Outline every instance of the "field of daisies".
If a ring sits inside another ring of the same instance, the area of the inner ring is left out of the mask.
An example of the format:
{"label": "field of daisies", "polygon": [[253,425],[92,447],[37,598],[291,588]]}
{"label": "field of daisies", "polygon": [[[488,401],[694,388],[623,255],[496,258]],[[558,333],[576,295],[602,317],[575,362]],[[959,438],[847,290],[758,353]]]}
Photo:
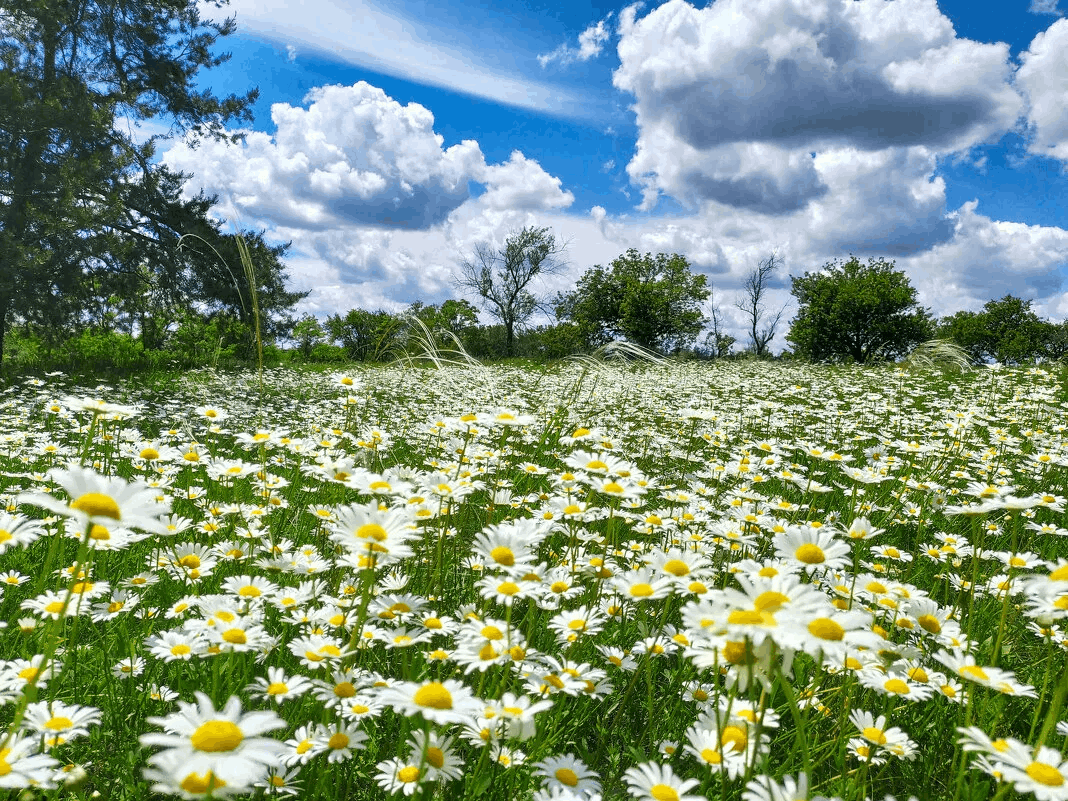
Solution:
{"label": "field of daisies", "polygon": [[1067,799],[1068,589],[1068,390],[1057,371],[983,368],[961,373],[744,363],[587,363],[533,369],[468,366],[393,367],[330,375],[283,370],[86,386],[59,375],[17,382],[0,393],[0,788],[28,788],[32,798],[550,799],[640,799],[647,801],[843,799]]}

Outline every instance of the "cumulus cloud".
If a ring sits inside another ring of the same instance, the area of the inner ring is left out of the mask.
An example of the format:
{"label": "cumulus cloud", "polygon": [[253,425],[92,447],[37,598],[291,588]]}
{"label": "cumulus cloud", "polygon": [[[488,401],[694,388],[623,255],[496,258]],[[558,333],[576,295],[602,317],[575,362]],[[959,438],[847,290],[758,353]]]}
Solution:
{"label": "cumulus cloud", "polygon": [[607,27],[607,23],[611,17],[611,13],[603,19],[585,29],[578,37],[579,46],[576,50],[565,43],[549,53],[537,56],[540,65],[544,68],[554,61],[564,65],[577,61],[585,62],[599,55],[612,32]]}
{"label": "cumulus cloud", "polygon": [[243,145],[204,142],[195,152],[183,144],[169,150],[165,160],[173,168],[196,173],[211,192],[219,192],[240,216],[272,220],[283,226],[320,230],[346,225],[423,228],[439,223],[469,197],[467,181],[479,177],[486,167],[478,143],[469,139],[443,150],[443,138],[433,131],[433,114],[417,103],[402,106],[377,88],[361,81],[353,86],[327,86],[312,90],[306,97],[307,109],[282,103],[272,105],[271,114],[277,132],[272,136],[262,132],[249,132]]}
{"label": "cumulus cloud", "polygon": [[1059,19],[1033,39],[1027,51],[1020,54],[1021,64],[1016,73],[1016,84],[1024,93],[1028,100],[1027,121],[1033,135],[1028,144],[1028,153],[1058,159],[1068,164],[1068,19]]}
{"label": "cumulus cloud", "polygon": [[651,208],[662,191],[692,207],[708,200],[770,214],[793,213],[827,193],[811,154],[838,147],[868,152],[921,146],[945,154],[998,138],[1017,121],[1024,103],[1012,86],[1008,46],[959,39],[934,0],[858,0],[846,3],[829,0],[721,0],[700,10],[683,0],[671,0],[628,26],[619,43],[620,66],[613,75],[614,86],[634,95],[639,137],[635,155],[627,168],[633,182],[643,188],[643,208]]}

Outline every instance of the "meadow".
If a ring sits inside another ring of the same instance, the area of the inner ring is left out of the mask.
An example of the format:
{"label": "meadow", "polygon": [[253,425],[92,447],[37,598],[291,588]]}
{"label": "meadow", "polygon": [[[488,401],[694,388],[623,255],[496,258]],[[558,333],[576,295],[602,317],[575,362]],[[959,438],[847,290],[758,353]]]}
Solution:
{"label": "meadow", "polygon": [[1068,389],[1059,370],[987,368],[955,373],[897,367],[837,368],[771,362],[581,362],[538,368],[437,364],[326,374],[284,369],[87,385],[59,374],[19,381],[0,393],[0,727],[0,788],[31,788],[28,798],[519,799],[790,800],[1067,798],[1068,576]]}

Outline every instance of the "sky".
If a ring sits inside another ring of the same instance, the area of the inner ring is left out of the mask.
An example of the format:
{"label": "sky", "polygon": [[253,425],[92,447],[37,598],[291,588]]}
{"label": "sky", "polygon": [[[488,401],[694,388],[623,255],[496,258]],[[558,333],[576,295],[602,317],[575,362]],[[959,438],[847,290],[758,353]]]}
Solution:
{"label": "sky", "polygon": [[[774,279],[769,311],[787,307],[774,347],[780,350],[793,311],[789,278],[850,258],[891,260],[910,277],[922,304],[941,317],[1011,293],[1032,300],[1038,313],[1058,321],[1068,312],[1068,0],[736,0],[619,4],[581,0],[482,0],[478,3],[347,0],[233,0],[222,9],[200,0],[203,19],[236,16],[237,32],[215,45],[233,58],[198,75],[198,86],[220,97],[260,89],[243,145],[169,138],[158,143],[158,159],[190,176],[185,193],[217,194],[216,217],[242,229],[265,230],[268,242],[293,242],[287,260],[292,288],[311,292],[297,310],[323,316],[357,307],[398,311],[417,299],[431,304],[462,295],[455,282],[459,264],[481,244],[499,247],[522,226],[548,227],[566,247],[566,268],[535,287],[543,297],[569,290],[583,273],[628,251],[679,253],[708,278],[729,328],[744,345],[744,319],[736,306],[746,274],[773,253],[783,266]],[[158,120],[133,131],[138,138],[160,131]]]}

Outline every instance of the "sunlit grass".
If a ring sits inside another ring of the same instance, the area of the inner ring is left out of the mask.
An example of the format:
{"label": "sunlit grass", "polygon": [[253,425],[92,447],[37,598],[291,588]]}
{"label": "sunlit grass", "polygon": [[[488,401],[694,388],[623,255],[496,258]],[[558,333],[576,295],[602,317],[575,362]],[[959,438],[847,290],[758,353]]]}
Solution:
{"label": "sunlit grass", "polygon": [[425,332],[427,358],[334,376],[279,370],[84,387],[57,375],[20,384],[3,395],[0,579],[3,583],[0,682],[5,743],[0,749],[0,788],[38,785],[47,797],[149,798],[155,792],[188,797],[419,798],[884,798],[1067,798],[1064,617],[1068,614],[1065,388],[1059,375],[1040,370],[964,370],[939,349],[905,368],[845,369],[762,363],[679,364],[628,351],[535,370],[478,365]]}

